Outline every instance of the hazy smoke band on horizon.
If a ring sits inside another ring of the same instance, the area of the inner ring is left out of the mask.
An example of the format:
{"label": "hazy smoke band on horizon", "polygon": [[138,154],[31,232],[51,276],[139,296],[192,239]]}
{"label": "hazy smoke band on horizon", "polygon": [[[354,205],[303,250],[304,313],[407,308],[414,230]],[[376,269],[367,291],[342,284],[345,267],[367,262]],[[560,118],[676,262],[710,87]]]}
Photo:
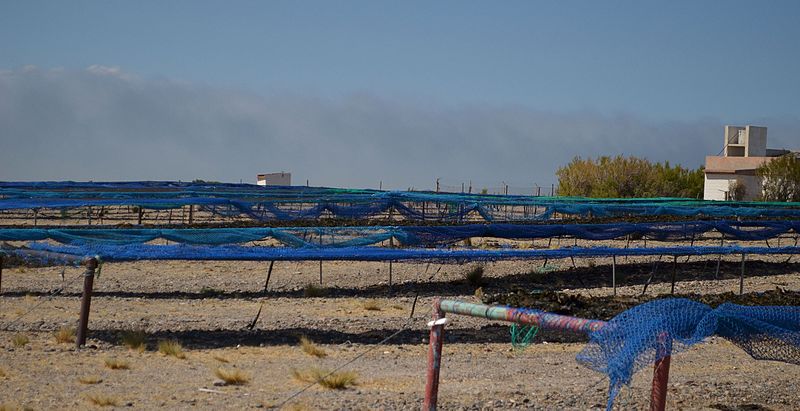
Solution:
{"label": "hazy smoke band on horizon", "polygon": [[[722,139],[722,122],[715,119],[700,119],[686,122],[649,120],[626,114],[607,116],[590,111],[552,112],[517,106],[415,104],[360,93],[336,100],[296,95],[260,95],[162,79],[143,79],[116,68],[96,65],[84,70],[45,70],[32,67],[0,72],[0,180],[189,180],[196,179],[253,182],[259,172],[291,171],[297,184],[309,179],[315,185],[375,187],[381,179],[385,187],[431,189],[437,176],[446,181],[507,182],[515,186],[555,183],[554,171],[575,156],[635,155],[692,167],[702,165],[705,156],[718,153]],[[779,147],[800,134],[800,120],[770,120],[770,147]]]}

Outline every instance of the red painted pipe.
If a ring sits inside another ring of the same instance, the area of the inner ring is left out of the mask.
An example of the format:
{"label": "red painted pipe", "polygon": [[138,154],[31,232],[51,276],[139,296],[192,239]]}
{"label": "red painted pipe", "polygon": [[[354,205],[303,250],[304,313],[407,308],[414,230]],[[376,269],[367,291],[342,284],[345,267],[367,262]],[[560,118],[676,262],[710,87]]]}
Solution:
{"label": "red painted pipe", "polygon": [[[441,364],[445,312],[482,318],[506,321],[524,324],[532,324],[547,329],[554,329],[579,333],[589,333],[598,330],[607,324],[603,321],[584,319],[531,310],[525,310],[496,306],[490,306],[447,300],[443,301],[437,298],[433,304],[433,320],[429,325],[431,329],[430,334],[426,388],[423,410],[428,411],[436,410],[438,397],[438,389]],[[652,386],[650,411],[665,411],[672,339],[666,333],[658,336],[657,358]]]}
{"label": "red painted pipe", "polygon": [[662,357],[655,362],[651,394],[650,411],[665,411],[669,375],[669,371],[671,359],[671,341],[666,334],[659,335],[656,358]]}
{"label": "red painted pipe", "polygon": [[429,342],[428,363],[425,397],[423,404],[423,410],[434,411],[437,407],[439,378],[441,365],[444,324],[445,314],[440,310],[439,299],[435,299],[433,306],[433,321],[431,322]]}

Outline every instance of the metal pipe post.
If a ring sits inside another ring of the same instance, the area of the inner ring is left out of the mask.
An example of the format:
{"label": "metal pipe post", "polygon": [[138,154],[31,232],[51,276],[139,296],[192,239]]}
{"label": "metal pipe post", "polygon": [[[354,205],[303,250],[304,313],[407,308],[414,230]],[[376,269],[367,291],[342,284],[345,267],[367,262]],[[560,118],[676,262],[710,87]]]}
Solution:
{"label": "metal pipe post", "polygon": [[437,409],[439,379],[441,364],[444,326],[447,321],[444,314],[440,308],[440,299],[435,299],[433,305],[433,321],[429,322],[430,331],[427,374],[425,396],[423,404],[423,410],[432,411]]}
{"label": "metal pipe post", "polygon": [[93,284],[95,272],[98,265],[97,259],[93,258],[89,258],[84,263],[86,267],[86,271],[84,273],[84,284],[82,298],[79,324],[76,339],[76,347],[79,348],[85,345],[86,340],[90,308]]}
{"label": "metal pipe post", "polygon": [[270,263],[268,271],[264,288],[264,292],[265,294],[268,290],[268,286],[273,269],[274,263],[276,261],[272,260]]}
{"label": "metal pipe post", "polygon": [[617,293],[616,280],[616,256],[612,256],[612,278],[613,294],[615,297]]}
{"label": "metal pipe post", "polygon": [[743,295],[744,282],[745,268],[746,254],[743,253],[741,257],[741,267],[740,278],[739,291],[739,295]]}
{"label": "metal pipe post", "polygon": [[2,290],[2,274],[4,262],[4,256],[2,255],[0,255],[0,293]]}
{"label": "metal pipe post", "polygon": [[655,362],[651,396],[650,411],[664,411],[666,405],[667,387],[669,376],[669,372],[671,357],[671,340],[665,335],[659,336],[659,343],[657,349],[657,358],[662,357]]}
{"label": "metal pipe post", "polygon": [[674,295],[675,291],[675,286],[677,270],[677,256],[674,256],[673,267],[673,269],[671,281],[671,295]]}
{"label": "metal pipe post", "polygon": [[[393,265],[392,260],[389,260],[389,270],[388,283],[389,291],[391,294],[391,291],[393,283]],[[394,248],[394,236],[390,236],[389,241],[390,245],[389,246],[390,248]]]}
{"label": "metal pipe post", "polygon": [[493,306],[463,302],[452,300],[442,300],[438,302],[439,309],[444,313],[450,313],[494,320],[511,322],[536,326],[543,330],[557,330],[585,334],[598,330],[606,325],[605,321],[580,318],[550,313],[534,309],[516,308],[501,306]]}

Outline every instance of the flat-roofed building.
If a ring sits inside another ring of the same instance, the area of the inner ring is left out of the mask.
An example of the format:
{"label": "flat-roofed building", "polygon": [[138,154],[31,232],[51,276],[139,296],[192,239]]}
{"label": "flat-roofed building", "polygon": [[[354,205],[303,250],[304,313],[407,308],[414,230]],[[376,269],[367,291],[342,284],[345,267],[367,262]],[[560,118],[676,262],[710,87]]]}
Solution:
{"label": "flat-roofed building", "polygon": [[291,186],[291,173],[280,172],[278,173],[257,174],[257,185],[268,186]]}
{"label": "flat-roofed building", "polygon": [[757,199],[762,192],[762,181],[756,174],[756,169],[760,166],[779,156],[790,153],[788,150],[767,149],[767,128],[749,125],[745,126],[727,126],[725,128],[722,156],[706,156],[705,166],[704,200],[734,200],[751,201]]}

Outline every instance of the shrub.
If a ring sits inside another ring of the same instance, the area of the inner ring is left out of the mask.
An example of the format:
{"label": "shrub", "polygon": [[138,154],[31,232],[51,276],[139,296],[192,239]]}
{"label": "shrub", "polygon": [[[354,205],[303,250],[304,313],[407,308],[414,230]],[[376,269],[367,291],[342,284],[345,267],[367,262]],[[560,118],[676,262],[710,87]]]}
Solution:
{"label": "shrub", "polygon": [[738,180],[729,183],[729,193],[728,191],[729,200],[736,201],[743,201],[747,192],[745,184]]}
{"label": "shrub", "polygon": [[238,369],[231,369],[217,368],[214,374],[228,385],[243,385],[249,382],[250,376]]}
{"label": "shrub", "polygon": [[86,395],[87,398],[92,404],[103,407],[108,406],[118,406],[119,402],[117,398],[101,394],[94,393],[90,393]]}
{"label": "shrub", "polygon": [[686,169],[680,166],[671,166],[669,162],[653,163],[645,159],[634,157],[625,157],[620,155],[615,157],[601,156],[596,159],[575,157],[570,163],[558,169],[556,173],[558,180],[558,194],[564,196],[601,197],[605,198],[648,197],[666,196],[671,197],[699,198],[702,194],[704,179],[704,172],[702,167],[694,170]]}
{"label": "shrub", "polygon": [[315,357],[322,358],[327,356],[327,354],[324,350],[320,348],[307,337],[302,335],[299,340],[299,344],[303,352],[310,355]]}
{"label": "shrub", "polygon": [[178,341],[174,340],[163,340],[158,342],[158,351],[163,354],[167,356],[171,356],[175,357],[179,359],[185,359],[186,355],[183,351],[182,345]]}
{"label": "shrub", "polygon": [[336,372],[332,373],[323,369],[313,368],[306,371],[292,370],[292,374],[295,379],[302,382],[310,383],[314,382],[327,389],[345,389],[351,386],[357,385],[357,373],[349,371],[343,372]]}
{"label": "shrub", "polygon": [[74,343],[76,336],[76,332],[75,328],[69,327],[63,327],[55,332],[54,337],[58,343]]}
{"label": "shrub", "polygon": [[368,299],[363,302],[363,307],[365,310],[372,311],[381,311],[382,307],[380,301],[379,301],[375,299]]}
{"label": "shrub", "polygon": [[483,285],[484,281],[484,267],[481,265],[477,265],[465,273],[465,278],[468,283],[469,284],[477,287]]}
{"label": "shrub", "polygon": [[124,369],[129,369],[131,365],[127,361],[120,359],[113,358],[109,357],[104,360],[105,366],[113,370]]}
{"label": "shrub", "polygon": [[18,348],[23,347],[29,343],[29,339],[26,335],[22,334],[17,334],[12,337],[12,342],[13,346]]}
{"label": "shrub", "polygon": [[762,199],[766,201],[775,201],[784,202],[791,201],[795,202],[800,201],[800,161],[797,157],[797,154],[787,154],[766,163],[757,168],[756,173],[762,180],[763,188]]}
{"label": "shrub", "polygon": [[136,350],[140,352],[144,351],[146,347],[146,333],[142,330],[128,330],[120,332],[120,337],[121,343],[131,349]]}

